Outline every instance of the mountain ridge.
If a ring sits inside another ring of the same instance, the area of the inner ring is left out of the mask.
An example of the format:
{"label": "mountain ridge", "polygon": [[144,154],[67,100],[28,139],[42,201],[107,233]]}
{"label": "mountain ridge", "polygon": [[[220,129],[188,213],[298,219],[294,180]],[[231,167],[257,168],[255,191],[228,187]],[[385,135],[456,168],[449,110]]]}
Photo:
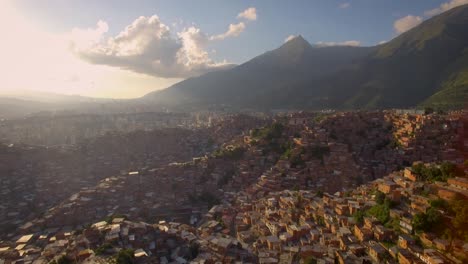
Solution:
{"label": "mountain ridge", "polygon": [[425,21],[418,26],[381,45],[368,47],[335,46],[321,47],[313,46],[300,35],[288,41],[275,50],[268,51],[246,62],[228,70],[213,72],[179,82],[165,89],[147,94],[141,99],[170,107],[203,108],[211,106],[228,106],[235,109],[244,108],[262,109],[281,108],[297,108],[318,109],[322,108],[353,109],[436,106],[442,108],[461,108],[467,96],[468,62],[464,58],[468,45],[468,4],[450,10]]}

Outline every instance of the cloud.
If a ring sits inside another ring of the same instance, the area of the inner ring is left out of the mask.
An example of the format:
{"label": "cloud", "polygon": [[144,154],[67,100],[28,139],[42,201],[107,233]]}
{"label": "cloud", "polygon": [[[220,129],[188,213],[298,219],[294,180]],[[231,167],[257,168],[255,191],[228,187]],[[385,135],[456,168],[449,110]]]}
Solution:
{"label": "cloud", "polygon": [[[105,65],[156,77],[169,78],[186,78],[229,66],[228,62],[215,62],[211,59],[207,50],[210,41],[216,41],[238,36],[246,29],[246,24],[242,22],[230,24],[226,32],[216,35],[208,36],[195,26],[191,26],[178,32],[172,32],[170,28],[161,21],[157,15],[149,17],[141,16],[114,37],[104,37],[108,30],[107,22],[99,21],[95,28],[81,29],[75,27],[70,34],[70,48],[80,58],[92,64]],[[251,21],[257,19],[256,9],[251,7],[238,14],[238,18],[242,18]]]}
{"label": "cloud", "polygon": [[384,40],[379,42],[378,41],[378,45],[381,45],[386,43],[389,41]]}
{"label": "cloud", "polygon": [[342,3],[339,5],[339,8],[344,9],[348,8],[352,5],[350,3],[346,2]]}
{"label": "cloud", "polygon": [[[223,40],[229,37],[236,37],[240,35],[245,29],[246,28],[246,24],[244,22],[240,22],[236,24],[230,24],[228,30],[224,33],[216,35],[211,36],[209,40]],[[250,7],[245,10],[237,15],[238,20],[239,19],[244,19],[250,21],[254,21],[257,19],[256,8],[252,7]]]}
{"label": "cloud", "polygon": [[[206,50],[209,39],[201,30],[193,26],[174,34],[170,31],[169,27],[162,23],[157,15],[149,17],[141,16],[114,37],[103,37],[108,29],[107,23],[100,20],[94,29],[74,29],[71,34],[71,50],[80,58],[92,64],[105,65],[157,77],[170,78],[184,78],[197,75],[226,66],[225,62],[217,63],[210,59]],[[242,31],[235,26],[231,27],[224,35],[229,36],[238,34]]]}
{"label": "cloud", "polygon": [[225,63],[215,63],[209,58],[209,54],[206,50],[209,39],[200,29],[192,26],[192,27],[183,30],[182,32],[178,33],[178,37],[180,38],[182,43],[182,47],[176,55],[178,64],[183,65],[191,71],[199,72],[203,72],[223,65]]}
{"label": "cloud", "polygon": [[349,41],[337,42],[317,42],[316,45],[320,47],[337,46],[352,46],[356,47],[361,45],[361,42],[356,40],[347,40]]}
{"label": "cloud", "polygon": [[251,21],[253,21],[257,19],[256,8],[252,7],[250,7],[245,10],[237,15],[238,20],[239,19],[243,19],[241,18]]}
{"label": "cloud", "polygon": [[[423,19],[421,16],[406,15],[408,16],[403,17],[399,19],[394,22],[394,28],[396,32],[400,34],[405,32],[422,23]],[[425,17],[430,17],[444,12],[456,7],[466,4],[468,4],[468,0],[450,0],[450,1],[443,3],[438,7],[424,12]]]}
{"label": "cloud", "polygon": [[408,15],[404,17],[399,19],[394,22],[394,28],[396,32],[400,34],[409,30],[418,25],[422,22],[422,17],[418,16]]}
{"label": "cloud", "polygon": [[468,4],[468,0],[451,0],[451,1],[443,3],[438,7],[431,10],[426,11],[425,14],[427,16],[433,16],[449,10],[458,6],[465,5],[463,4]]}
{"label": "cloud", "polygon": [[245,29],[245,27],[246,27],[244,22],[240,22],[236,24],[230,24],[228,29],[225,33],[217,35],[210,37],[210,40],[222,40],[229,37],[235,37],[240,35]]}
{"label": "cloud", "polygon": [[296,35],[290,35],[283,41],[286,42],[287,42],[295,38],[296,37],[298,36]]}
{"label": "cloud", "polygon": [[[107,22],[99,21],[95,27],[86,29],[74,28],[70,34],[70,47],[74,54],[88,63],[116,67],[134,72],[162,78],[186,78],[229,66],[225,61],[216,62],[211,59],[207,50],[210,41],[217,41],[239,36],[246,28],[245,22],[230,24],[226,32],[217,35],[207,36],[198,28],[192,26],[173,33],[178,24],[174,24],[172,30],[160,20],[157,15],[149,17],[141,16],[114,37],[104,37],[109,28]],[[240,13],[236,17],[252,21],[257,19],[256,10],[253,6]]]}

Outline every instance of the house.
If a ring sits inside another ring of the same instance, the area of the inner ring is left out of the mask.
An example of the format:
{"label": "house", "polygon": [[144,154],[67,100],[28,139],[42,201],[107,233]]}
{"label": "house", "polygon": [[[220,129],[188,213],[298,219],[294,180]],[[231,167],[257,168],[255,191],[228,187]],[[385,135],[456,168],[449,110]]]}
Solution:
{"label": "house", "polygon": [[363,227],[360,227],[356,225],[354,229],[354,233],[355,235],[361,242],[364,241],[371,239],[373,236],[373,232],[371,229]]}
{"label": "house", "polygon": [[228,238],[220,237],[216,238],[213,238],[210,242],[213,248],[213,250],[223,255],[225,254],[232,243],[232,240]]}
{"label": "house", "polygon": [[28,243],[31,240],[34,235],[32,234],[28,234],[30,235],[24,235],[19,238],[16,242],[16,244],[24,244]]}
{"label": "house", "polygon": [[405,178],[410,180],[414,182],[417,181],[417,175],[412,171],[411,167],[406,167],[404,170],[404,176]]}
{"label": "house", "polygon": [[440,187],[437,191],[437,196],[442,199],[449,201],[456,199],[458,197],[459,193],[454,190],[452,190],[445,188]]}
{"label": "house", "polygon": [[379,244],[374,242],[375,243],[370,243],[368,250],[369,250],[369,256],[376,261],[380,263],[383,259],[387,252],[385,248]]}
{"label": "house", "polygon": [[457,177],[455,178],[451,178],[447,180],[447,183],[452,187],[460,189],[467,191],[468,191],[468,179],[466,178]]}
{"label": "house", "polygon": [[406,234],[411,234],[413,229],[412,224],[412,220],[410,218],[402,216],[400,220],[400,226],[403,232],[408,233]]}
{"label": "house", "polygon": [[399,202],[400,202],[402,194],[401,195],[401,190],[399,189],[394,189],[396,190],[392,190],[387,196],[389,199],[393,201],[398,203]]}
{"label": "house", "polygon": [[433,234],[429,233],[422,233],[419,237],[423,245],[425,245],[427,247],[432,247],[433,245],[433,240],[437,237]]}
{"label": "house", "polygon": [[377,225],[374,229],[374,237],[379,241],[388,241],[392,239],[393,239],[394,232],[391,230],[381,225]]}
{"label": "house", "polygon": [[281,244],[279,238],[275,236],[269,236],[265,238],[269,249],[272,250],[276,250],[281,251]]}
{"label": "house", "polygon": [[91,255],[95,253],[90,249],[83,249],[85,250],[81,250],[77,255],[77,259],[80,261],[82,261],[86,259],[91,256]]}
{"label": "house", "polygon": [[364,254],[366,250],[366,249],[363,245],[355,243],[356,244],[350,244],[348,247],[349,251],[358,256],[360,256]]}
{"label": "house", "polygon": [[389,194],[390,193],[398,187],[399,186],[395,183],[391,181],[384,181],[384,182],[379,184],[378,186],[378,190],[385,194]]}
{"label": "house", "polygon": [[311,118],[312,117],[308,114],[303,112],[300,112],[296,113],[290,114],[288,124],[292,126],[299,125],[306,125],[309,118]]}
{"label": "house", "polygon": [[354,263],[358,263],[358,257],[355,255],[349,252],[344,252],[336,251],[335,256],[336,254],[336,259],[337,259],[339,264]]}
{"label": "house", "polygon": [[424,263],[431,264],[444,264],[448,263],[445,259],[440,253],[433,249],[424,249],[424,252],[422,256],[421,255],[421,259]]}
{"label": "house", "polygon": [[398,238],[398,246],[404,249],[407,249],[410,245],[414,245],[415,244],[415,240],[410,236],[406,234],[400,234]]}
{"label": "house", "polygon": [[375,225],[379,224],[379,222],[376,218],[372,217],[364,217],[364,227],[370,229],[372,229]]}
{"label": "house", "polygon": [[398,257],[398,263],[401,264],[410,264],[414,263],[414,262],[417,258],[410,252],[406,249],[400,249],[397,255]]}
{"label": "house", "polygon": [[434,244],[436,248],[442,251],[444,251],[448,250],[448,249],[450,245],[450,243],[446,240],[437,238],[433,240],[433,244]]}
{"label": "house", "polygon": [[134,257],[138,259],[139,258],[148,257],[148,255],[144,250],[140,248],[140,249],[135,250],[134,255]]}
{"label": "house", "polygon": [[349,206],[347,205],[341,204],[337,204],[335,208],[335,212],[339,215],[349,215],[350,209],[349,211]]}

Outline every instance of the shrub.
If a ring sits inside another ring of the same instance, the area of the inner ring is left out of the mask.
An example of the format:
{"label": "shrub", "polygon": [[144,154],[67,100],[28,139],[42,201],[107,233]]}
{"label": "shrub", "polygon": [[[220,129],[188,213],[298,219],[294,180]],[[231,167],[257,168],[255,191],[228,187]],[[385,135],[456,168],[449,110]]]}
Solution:
{"label": "shrub", "polygon": [[438,210],[433,207],[430,207],[427,211],[426,213],[419,213],[414,216],[412,224],[413,224],[413,228],[417,231],[436,231],[442,222],[442,215]]}
{"label": "shrub", "polygon": [[372,216],[373,216],[379,220],[382,224],[384,224],[388,222],[390,218],[389,209],[389,205],[385,203],[386,204],[379,204],[374,206],[367,211],[367,215]]}
{"label": "shrub", "polygon": [[116,258],[116,263],[119,264],[131,264],[135,263],[134,258],[134,251],[131,249],[122,249],[118,254]]}
{"label": "shrub", "polygon": [[426,166],[423,164],[419,163],[412,166],[413,172],[418,175],[418,179],[422,181],[428,181],[432,182],[437,181],[447,181],[447,179],[453,177],[455,172],[455,165],[449,162],[443,162],[439,165]]}

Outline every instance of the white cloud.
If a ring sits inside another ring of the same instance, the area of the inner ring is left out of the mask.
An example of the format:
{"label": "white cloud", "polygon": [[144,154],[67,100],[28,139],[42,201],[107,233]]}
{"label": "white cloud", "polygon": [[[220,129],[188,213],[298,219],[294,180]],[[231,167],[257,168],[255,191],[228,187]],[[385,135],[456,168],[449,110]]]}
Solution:
{"label": "white cloud", "polygon": [[290,35],[283,41],[286,42],[287,42],[295,38],[296,37],[298,36],[296,35]]}
{"label": "white cloud", "polygon": [[347,40],[349,41],[337,42],[317,42],[316,45],[321,47],[334,46],[360,46],[361,44],[361,42],[356,40]]}
{"label": "white cloud", "polygon": [[[205,50],[209,39],[201,30],[193,26],[178,32],[176,38],[167,26],[161,22],[157,15],[149,17],[141,16],[114,37],[104,38],[103,33],[108,30],[105,22],[100,21],[95,29],[88,29],[84,30],[76,29],[72,31],[72,49],[79,57],[92,64],[106,65],[152,76],[168,78],[183,78],[201,74],[224,66],[224,63],[216,63],[211,60]],[[225,32],[226,36],[240,34],[236,28]],[[79,42],[86,38],[76,38],[85,35],[91,36],[79,46]]]}
{"label": "white cloud", "polygon": [[433,16],[449,10],[458,6],[465,5],[463,4],[468,4],[468,0],[451,0],[451,1],[443,3],[438,7],[431,10],[426,11],[425,14],[427,16]]}
{"label": "white cloud", "polygon": [[[406,15],[408,16],[403,17],[399,19],[394,22],[394,28],[396,32],[400,34],[405,32],[409,30],[422,23],[423,19],[421,16]],[[443,3],[438,7],[424,12],[425,17],[430,17],[441,13],[462,5],[468,4],[468,0],[450,0],[450,1]]]}
{"label": "white cloud", "polygon": [[[209,40],[223,40],[229,37],[236,37],[240,35],[245,29],[246,28],[246,24],[244,22],[240,22],[235,24],[230,24],[228,30],[224,33],[216,35],[211,36]],[[256,8],[252,7],[250,7],[245,10],[237,15],[238,20],[239,19],[244,19],[249,21],[253,21],[257,19]]]}
{"label": "white cloud", "polygon": [[235,37],[240,35],[245,29],[245,23],[241,22],[240,22],[236,24],[230,24],[228,29],[225,33],[217,35],[211,37],[210,40],[222,40],[228,37]]}
{"label": "white cloud", "polygon": [[209,57],[206,47],[208,43],[208,37],[198,28],[192,26],[191,28],[185,29],[177,35],[182,40],[182,48],[178,52],[176,57],[179,64],[183,65],[187,68],[193,71],[203,71],[213,67],[217,66]]}
{"label": "white cloud", "polygon": [[242,18],[251,21],[253,21],[257,19],[256,8],[252,7],[250,7],[245,10],[237,15],[237,18],[240,19]]}
{"label": "white cloud", "polygon": [[350,3],[346,2],[342,3],[339,5],[339,8],[344,9],[348,8],[352,5]]}
{"label": "white cloud", "polygon": [[[221,34],[209,36],[193,25],[176,33],[163,23],[157,15],[149,17],[140,16],[116,36],[104,38],[104,34],[108,31],[108,24],[100,20],[95,28],[87,29],[74,29],[71,34],[72,44],[72,50],[81,58],[90,63],[115,67],[157,77],[170,78],[184,78],[202,74],[206,72],[227,66],[226,62],[215,62],[211,59],[207,50],[210,41],[223,40],[230,37],[238,37],[245,29],[247,25],[243,22],[230,24],[227,31]],[[238,18],[249,20],[256,20],[256,9],[251,7],[239,14]]]}
{"label": "white cloud", "polygon": [[418,16],[409,15],[395,21],[394,24],[394,28],[396,32],[400,34],[401,33],[405,32],[413,28],[418,25],[422,22],[422,17]]}
{"label": "white cloud", "polygon": [[379,42],[378,41],[378,45],[381,45],[386,43],[389,41],[384,40]]}

